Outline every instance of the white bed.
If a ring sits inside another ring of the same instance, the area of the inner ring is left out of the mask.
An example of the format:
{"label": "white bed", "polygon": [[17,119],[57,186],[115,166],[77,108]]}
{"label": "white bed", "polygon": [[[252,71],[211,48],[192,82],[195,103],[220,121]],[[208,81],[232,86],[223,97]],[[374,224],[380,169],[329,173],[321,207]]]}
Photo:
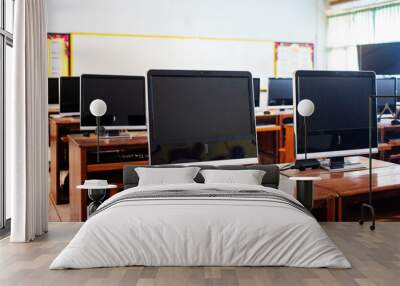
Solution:
{"label": "white bed", "polygon": [[[350,264],[313,217],[303,210],[298,202],[288,195],[278,190],[261,186],[230,184],[181,184],[136,187],[124,191],[114,196],[101,205],[98,213],[88,219],[73,239],[51,264],[50,269],[108,267],[135,265],[156,266],[277,266],[351,268]],[[146,192],[156,194],[176,190],[177,195],[145,198]],[[253,190],[265,192],[267,198],[251,196]],[[196,192],[205,194],[211,190],[211,194],[198,197],[189,195]],[[216,192],[225,192],[232,195],[222,196],[212,195]]]}

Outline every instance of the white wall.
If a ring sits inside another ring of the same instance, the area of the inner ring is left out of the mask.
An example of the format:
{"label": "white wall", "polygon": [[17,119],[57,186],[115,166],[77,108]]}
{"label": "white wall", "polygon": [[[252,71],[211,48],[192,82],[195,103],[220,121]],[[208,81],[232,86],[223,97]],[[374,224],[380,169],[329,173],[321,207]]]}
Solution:
{"label": "white wall", "polygon": [[48,32],[67,32],[127,33],[134,34],[171,35],[233,38],[253,38],[292,42],[311,42],[316,44],[315,68],[321,69],[325,67],[325,28],[325,0],[186,0],[48,0]]}

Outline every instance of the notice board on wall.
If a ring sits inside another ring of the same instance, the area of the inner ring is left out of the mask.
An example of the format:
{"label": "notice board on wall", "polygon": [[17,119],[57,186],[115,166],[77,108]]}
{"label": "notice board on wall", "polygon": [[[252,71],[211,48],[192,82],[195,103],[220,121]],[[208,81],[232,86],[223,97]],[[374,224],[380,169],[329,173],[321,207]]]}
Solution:
{"label": "notice board on wall", "polygon": [[57,34],[49,33],[47,38],[48,56],[48,76],[51,77],[70,76],[70,34]]}
{"label": "notice board on wall", "polygon": [[274,73],[275,77],[293,77],[294,72],[297,70],[312,70],[314,66],[314,45],[311,43],[294,43],[276,42],[274,50]]}

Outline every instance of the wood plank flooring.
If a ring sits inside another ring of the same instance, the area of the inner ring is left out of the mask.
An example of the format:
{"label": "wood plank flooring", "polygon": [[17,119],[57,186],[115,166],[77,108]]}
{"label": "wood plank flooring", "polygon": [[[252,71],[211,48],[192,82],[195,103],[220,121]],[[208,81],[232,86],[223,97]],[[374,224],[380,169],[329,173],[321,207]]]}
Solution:
{"label": "wood plank flooring", "polygon": [[132,267],[77,270],[48,270],[48,266],[57,254],[63,249],[80,227],[82,223],[50,223],[49,233],[31,243],[25,244],[10,244],[7,238],[0,241],[0,285],[4,286],[69,285],[106,285],[169,286],[191,285],[208,286],[222,285],[231,286],[296,285],[359,285],[363,286],[380,285],[400,285],[400,223],[379,223],[375,232],[369,231],[368,224],[361,227],[356,223],[322,223],[323,227],[332,239],[344,253],[352,264],[353,268],[348,270],[334,269],[312,269],[277,267]]}

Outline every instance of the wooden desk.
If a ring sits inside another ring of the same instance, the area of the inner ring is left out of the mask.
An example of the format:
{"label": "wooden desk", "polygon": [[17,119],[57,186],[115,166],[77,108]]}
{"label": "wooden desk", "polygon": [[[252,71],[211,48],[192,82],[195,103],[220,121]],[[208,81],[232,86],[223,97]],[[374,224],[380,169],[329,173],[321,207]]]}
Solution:
{"label": "wooden desk", "polygon": [[[344,205],[345,201],[351,198],[354,198],[358,196],[367,195],[369,191],[369,174],[368,170],[362,170],[364,171],[352,172],[351,176],[345,176],[331,179],[330,181],[326,181],[320,186],[328,188],[338,194],[337,213],[337,221],[343,221]],[[400,190],[400,165],[384,162],[389,165],[374,168],[372,174],[372,189],[373,193],[394,192]]]}
{"label": "wooden desk", "polygon": [[257,137],[258,147],[258,152],[259,162],[263,164],[271,164],[279,162],[279,155],[278,151],[279,147],[279,135],[281,131],[281,126],[273,124],[268,124],[266,125],[262,125],[256,126]]}
{"label": "wooden desk", "polygon": [[68,134],[73,133],[79,132],[80,121],[78,117],[63,117],[53,116],[49,118],[50,132],[50,154],[51,158],[50,167],[50,192],[54,199],[57,204],[62,203],[68,202],[68,194],[61,193],[60,186],[60,172],[61,168],[67,169],[65,168],[69,167],[63,163],[65,155],[68,151],[68,146],[65,142]]}
{"label": "wooden desk", "polygon": [[386,133],[389,131],[394,131],[399,132],[399,136],[400,134],[400,125],[391,125],[391,123],[389,122],[380,122],[378,123],[379,139],[381,143],[385,143],[386,141]]}
{"label": "wooden desk", "polygon": [[[69,168],[70,182],[69,197],[71,212],[71,221],[85,221],[87,217],[87,191],[83,190],[77,191],[76,186],[84,183],[84,180],[88,178],[89,173],[94,172],[98,172],[122,170],[125,165],[148,165],[148,160],[124,162],[102,163],[98,164],[96,163],[88,164],[88,151],[95,151],[97,148],[97,140],[95,135],[88,137],[76,134],[77,135],[68,135],[69,149]],[[122,148],[135,149],[147,149],[147,136],[140,135],[139,137],[128,138],[100,139],[100,150],[113,150]]]}
{"label": "wooden desk", "polygon": [[378,147],[379,153],[379,159],[381,160],[385,160],[387,156],[385,155],[392,150],[392,145],[388,143],[379,143]]}
{"label": "wooden desk", "polygon": [[54,114],[58,114],[60,111],[60,110],[59,106],[48,106],[48,114],[50,115]]}
{"label": "wooden desk", "polygon": [[280,146],[279,151],[278,149],[279,155],[280,163],[286,163],[293,162],[295,161],[294,132],[294,128],[293,124],[284,124],[283,123],[282,128],[280,135],[280,140],[279,144]]}
{"label": "wooden desk", "polygon": [[256,132],[258,133],[273,132],[277,132],[281,131],[281,126],[277,125],[262,125],[260,126],[256,126]]}
{"label": "wooden desk", "polygon": [[[319,187],[318,181],[314,183],[314,209],[325,209],[325,217],[326,221],[335,221],[336,217],[337,200],[338,196],[336,193],[327,189]],[[283,175],[284,172],[281,173],[279,189],[295,197],[296,197],[296,185],[294,181],[289,180],[290,176]]]}
{"label": "wooden desk", "polygon": [[[334,204],[336,207],[336,211],[332,210],[326,210],[331,213],[337,212],[336,219],[341,222],[343,218],[343,207],[344,199],[353,196],[367,194],[368,192],[368,187],[369,171],[366,169],[356,171],[340,172],[331,172],[322,169],[318,169],[302,171],[293,169],[281,172],[282,175],[287,177],[298,176],[319,176],[322,180],[315,183],[314,188],[316,200],[324,199],[327,196],[332,196],[332,194],[336,194],[336,201]],[[400,189],[400,166],[392,163],[373,159],[373,192],[390,191]],[[347,158],[354,162],[359,162],[367,168],[368,166],[368,158],[359,156]]]}
{"label": "wooden desk", "polygon": [[[52,115],[49,119],[51,160],[50,165],[50,192],[57,204],[68,202],[69,196],[67,192],[63,192],[60,188],[60,171],[63,169],[68,170],[68,134],[80,133],[79,126],[80,122],[78,117],[61,117]],[[293,148],[288,148],[281,144],[283,136],[282,133],[282,126],[276,123],[281,122],[281,116],[290,117],[291,113],[275,113],[277,114],[259,115],[260,120],[266,120],[272,124],[256,127],[259,140],[260,162],[263,162],[263,152],[267,150],[274,159],[271,161],[266,160],[264,163],[268,163],[289,162],[292,158],[294,156],[286,153],[291,152]],[[287,141],[292,145],[293,145],[292,139]],[[293,130],[289,132],[285,131],[287,133],[292,134]],[[65,161],[63,157],[67,157]]]}
{"label": "wooden desk", "polygon": [[259,147],[260,163],[266,164],[292,162],[294,159],[294,139],[293,124],[286,124],[286,120],[293,120],[293,112],[280,112],[276,111],[268,114],[256,114],[257,130],[257,134],[259,143]]}

